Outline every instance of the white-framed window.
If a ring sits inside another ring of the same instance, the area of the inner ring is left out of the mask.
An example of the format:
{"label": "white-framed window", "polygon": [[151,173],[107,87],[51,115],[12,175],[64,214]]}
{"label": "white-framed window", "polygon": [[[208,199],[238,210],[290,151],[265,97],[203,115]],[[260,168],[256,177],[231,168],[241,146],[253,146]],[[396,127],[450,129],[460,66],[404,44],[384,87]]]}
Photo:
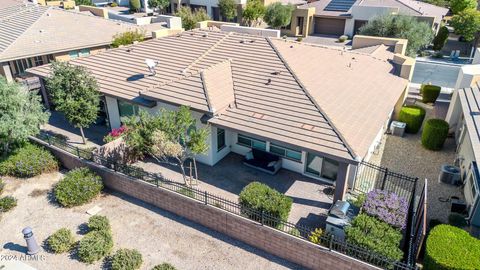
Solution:
{"label": "white-framed window", "polygon": [[118,105],[120,120],[122,123],[124,122],[126,117],[135,116],[133,115],[138,115],[139,111],[139,106],[126,101],[120,100],[118,100]]}
{"label": "white-framed window", "polygon": [[294,161],[301,162],[302,155],[301,151],[298,151],[294,150],[281,146],[271,143],[270,146],[269,152],[270,150],[270,152],[285,158],[290,159]]}
{"label": "white-framed window", "polygon": [[253,148],[261,150],[266,151],[266,142],[261,140],[255,139],[246,135],[238,134],[237,143],[237,144],[245,146],[251,148]]}

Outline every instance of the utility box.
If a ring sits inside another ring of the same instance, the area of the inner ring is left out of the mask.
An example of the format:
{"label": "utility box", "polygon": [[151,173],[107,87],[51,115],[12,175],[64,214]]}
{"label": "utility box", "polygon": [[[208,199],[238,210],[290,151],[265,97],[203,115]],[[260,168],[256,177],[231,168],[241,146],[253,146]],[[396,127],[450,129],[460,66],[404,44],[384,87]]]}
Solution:
{"label": "utility box", "polygon": [[404,133],[405,133],[406,123],[401,122],[397,121],[392,121],[392,122],[390,125],[390,130],[391,134],[396,136],[403,137]]}

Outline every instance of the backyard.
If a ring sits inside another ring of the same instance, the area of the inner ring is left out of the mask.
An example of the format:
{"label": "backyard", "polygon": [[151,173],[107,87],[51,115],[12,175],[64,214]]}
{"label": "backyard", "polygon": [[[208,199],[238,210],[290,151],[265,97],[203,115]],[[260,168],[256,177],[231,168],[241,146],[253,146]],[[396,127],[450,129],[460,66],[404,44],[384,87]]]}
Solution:
{"label": "backyard", "polygon": [[54,172],[27,179],[5,178],[6,188],[3,195],[12,195],[18,199],[17,206],[1,216],[0,225],[2,231],[0,238],[2,245],[0,255],[20,257],[25,254],[26,248],[21,230],[27,226],[32,227],[35,237],[43,249],[39,254],[38,260],[28,260],[24,262],[38,269],[94,269],[105,268],[105,262],[102,260],[90,265],[80,262],[74,251],[69,254],[54,254],[46,251],[45,239],[54,232],[63,227],[70,229],[77,240],[85,236],[87,230],[86,223],[90,216],[85,212],[98,205],[102,210],[97,214],[106,216],[110,221],[115,250],[122,248],[136,249],[143,255],[142,269],[151,269],[154,265],[167,262],[180,269],[301,269],[295,265],[187,220],[127,196],[112,192],[105,192],[92,202],[71,208],[64,208],[55,202],[51,192],[53,187],[63,176],[65,172]]}

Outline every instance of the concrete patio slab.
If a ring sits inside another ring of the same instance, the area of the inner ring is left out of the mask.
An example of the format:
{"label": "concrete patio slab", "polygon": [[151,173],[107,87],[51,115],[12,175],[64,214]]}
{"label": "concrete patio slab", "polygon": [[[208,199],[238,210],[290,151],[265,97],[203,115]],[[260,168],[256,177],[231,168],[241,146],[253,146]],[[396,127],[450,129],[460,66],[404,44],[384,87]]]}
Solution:
{"label": "concrete patio slab", "polygon": [[[275,175],[271,175],[246,166],[242,164],[243,157],[237,154],[231,153],[213,167],[198,163],[199,184],[195,187],[203,191],[206,191],[229,200],[236,202],[239,194],[245,186],[254,181],[259,181],[287,195],[293,199],[293,206],[289,217],[289,221],[295,224],[312,228],[323,227],[325,223],[328,210],[332,203],[333,195],[328,195],[332,187],[314,179],[283,169],[282,169]],[[151,160],[145,160],[134,164],[149,172],[158,173],[171,180],[181,183],[183,183],[183,179],[181,174],[178,169],[170,166],[160,165]]]}

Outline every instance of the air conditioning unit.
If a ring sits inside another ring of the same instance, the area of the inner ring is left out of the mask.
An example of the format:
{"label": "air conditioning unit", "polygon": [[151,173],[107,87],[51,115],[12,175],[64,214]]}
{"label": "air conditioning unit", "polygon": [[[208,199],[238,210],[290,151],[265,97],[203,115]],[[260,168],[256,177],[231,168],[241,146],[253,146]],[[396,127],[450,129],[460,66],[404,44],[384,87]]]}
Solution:
{"label": "air conditioning unit", "polygon": [[391,134],[396,136],[403,137],[406,127],[406,123],[396,121],[392,121],[392,122],[390,125],[390,130]]}
{"label": "air conditioning unit", "polygon": [[444,183],[454,185],[460,185],[462,184],[461,177],[461,171],[459,167],[454,166],[446,164],[442,165],[440,174],[438,179],[439,183]]}

